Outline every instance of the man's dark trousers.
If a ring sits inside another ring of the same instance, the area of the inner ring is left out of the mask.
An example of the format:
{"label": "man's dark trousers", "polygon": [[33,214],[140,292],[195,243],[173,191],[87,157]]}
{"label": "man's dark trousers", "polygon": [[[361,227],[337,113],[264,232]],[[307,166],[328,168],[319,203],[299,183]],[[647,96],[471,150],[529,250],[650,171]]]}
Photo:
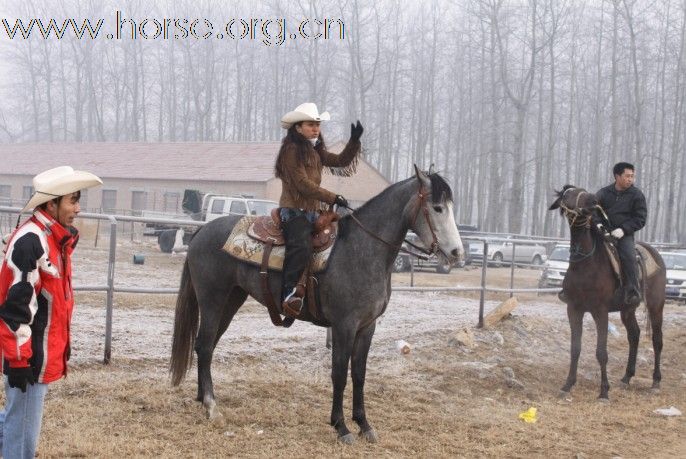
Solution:
{"label": "man's dark trousers", "polygon": [[617,247],[622,267],[622,270],[625,276],[626,287],[625,290],[626,293],[625,298],[633,294],[640,296],[638,285],[638,266],[636,258],[636,253],[634,239],[634,235],[627,235],[617,241]]}

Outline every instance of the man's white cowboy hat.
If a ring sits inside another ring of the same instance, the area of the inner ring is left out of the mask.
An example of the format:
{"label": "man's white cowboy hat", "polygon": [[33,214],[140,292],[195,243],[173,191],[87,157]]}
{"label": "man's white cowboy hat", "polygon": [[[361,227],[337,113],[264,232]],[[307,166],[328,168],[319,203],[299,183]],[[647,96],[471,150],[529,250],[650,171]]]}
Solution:
{"label": "man's white cowboy hat", "polygon": [[282,128],[289,129],[294,124],[303,121],[326,121],[330,120],[330,115],[327,111],[320,113],[315,103],[303,103],[297,107],[292,111],[289,112],[282,117],[281,122]]}
{"label": "man's white cowboy hat", "polygon": [[103,184],[102,180],[94,174],[83,171],[75,171],[71,166],[60,166],[40,173],[33,178],[33,183],[34,193],[22,210],[21,213],[29,211],[40,205],[58,197],[70,194],[80,190]]}

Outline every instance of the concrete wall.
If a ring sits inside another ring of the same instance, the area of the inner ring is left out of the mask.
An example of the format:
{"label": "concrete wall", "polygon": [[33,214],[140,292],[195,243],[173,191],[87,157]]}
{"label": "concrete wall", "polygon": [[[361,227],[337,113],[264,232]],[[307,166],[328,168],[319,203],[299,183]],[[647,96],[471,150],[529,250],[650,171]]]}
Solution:
{"label": "concrete wall", "polygon": [[[270,199],[278,202],[281,192],[281,181],[275,178],[265,182],[235,182],[203,181],[201,177],[190,177],[186,180],[152,180],[144,181],[121,178],[110,178],[103,176],[104,185],[87,190],[82,196],[82,206],[84,210],[97,212],[101,209],[103,192],[116,191],[116,199],[113,209],[118,213],[129,214],[132,210],[133,193],[143,192],[144,210],[172,213],[181,213],[181,203],[185,189],[197,189],[201,191],[230,195],[246,194],[254,197]],[[324,173],[322,186],[346,197],[353,205],[357,206],[379,193],[388,186],[388,182],[369,165],[361,161],[356,174],[352,177],[335,177],[328,173]],[[11,197],[12,205],[23,206],[26,201],[22,196],[23,186],[30,186],[32,177],[0,174],[0,185],[9,185],[11,189]]]}

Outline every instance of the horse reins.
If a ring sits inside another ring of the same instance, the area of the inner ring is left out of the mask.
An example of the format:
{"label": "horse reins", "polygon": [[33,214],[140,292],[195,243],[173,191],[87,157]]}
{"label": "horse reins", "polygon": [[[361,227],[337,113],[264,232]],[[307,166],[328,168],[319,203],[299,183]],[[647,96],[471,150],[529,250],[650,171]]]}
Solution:
{"label": "horse reins", "polygon": [[434,226],[430,218],[427,206],[427,198],[429,194],[425,192],[423,184],[418,191],[419,198],[416,212],[412,220],[413,226],[416,222],[420,211],[422,209],[430,230],[433,240],[429,249],[417,245],[405,238],[404,242],[423,253],[427,256],[418,254],[404,248],[402,244],[398,245],[392,244],[382,238],[364,226],[362,222],[352,213],[349,214],[360,228],[375,239],[394,249],[407,253],[418,258],[427,259],[429,256],[434,255],[440,250],[437,237]]}

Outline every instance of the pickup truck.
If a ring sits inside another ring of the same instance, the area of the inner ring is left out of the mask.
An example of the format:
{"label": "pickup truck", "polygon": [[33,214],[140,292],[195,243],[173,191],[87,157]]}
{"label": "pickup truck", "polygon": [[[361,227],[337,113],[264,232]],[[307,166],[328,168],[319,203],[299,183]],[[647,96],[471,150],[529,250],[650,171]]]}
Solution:
{"label": "pickup truck", "polygon": [[[187,216],[194,220],[208,222],[226,215],[268,215],[272,209],[278,207],[278,203],[273,201],[242,196],[228,196],[209,193],[202,193],[196,190],[185,190],[182,208]],[[158,243],[162,252],[169,253],[177,246],[188,243],[190,236],[194,231],[196,227],[166,226],[165,228],[158,230]]]}

